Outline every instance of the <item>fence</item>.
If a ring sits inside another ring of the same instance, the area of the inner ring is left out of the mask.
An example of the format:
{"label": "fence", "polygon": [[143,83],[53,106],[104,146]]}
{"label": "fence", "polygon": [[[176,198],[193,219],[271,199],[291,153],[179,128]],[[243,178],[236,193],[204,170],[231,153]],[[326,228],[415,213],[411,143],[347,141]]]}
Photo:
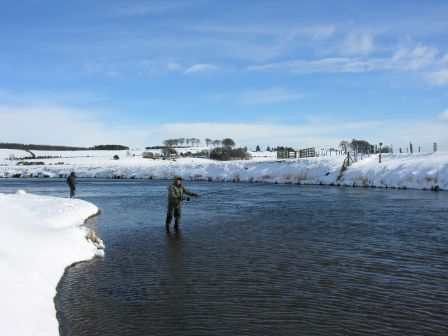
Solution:
{"label": "fence", "polygon": [[[348,153],[355,162],[373,154],[378,154],[381,148],[381,153],[400,154],[427,153],[448,151],[448,143],[440,143],[436,142],[428,143],[413,143],[411,142],[406,144],[381,144],[381,146],[379,144],[371,145],[370,149],[361,148],[349,148],[345,150],[332,148],[328,149],[321,149],[315,150],[312,148],[302,149],[298,151],[300,157],[310,157],[317,156],[315,157],[336,156],[347,156]],[[314,150],[314,153],[311,151]]]}

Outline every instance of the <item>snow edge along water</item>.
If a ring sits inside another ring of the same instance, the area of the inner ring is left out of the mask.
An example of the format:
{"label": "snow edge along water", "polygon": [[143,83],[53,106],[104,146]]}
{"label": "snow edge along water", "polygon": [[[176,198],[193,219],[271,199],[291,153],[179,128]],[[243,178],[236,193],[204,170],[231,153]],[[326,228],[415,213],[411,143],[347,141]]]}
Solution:
{"label": "snow edge along water", "polygon": [[88,260],[96,255],[103,256],[105,251],[97,249],[104,246],[100,240],[94,242],[88,241],[86,237],[91,231],[83,225],[88,218],[98,215],[99,210],[94,204],[78,199],[70,199],[29,194],[24,191],[19,191],[15,194],[8,194],[0,193],[0,207],[2,236],[0,238],[0,265],[2,276],[0,280],[0,295],[2,299],[0,306],[0,314],[4,318],[0,328],[0,335],[59,335],[59,328],[54,301],[57,286],[66,269],[77,262]]}

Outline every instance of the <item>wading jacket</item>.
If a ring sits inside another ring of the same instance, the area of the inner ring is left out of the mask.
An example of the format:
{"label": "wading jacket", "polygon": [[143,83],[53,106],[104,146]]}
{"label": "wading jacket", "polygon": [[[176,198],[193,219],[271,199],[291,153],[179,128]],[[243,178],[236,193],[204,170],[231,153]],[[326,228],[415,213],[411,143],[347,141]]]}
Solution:
{"label": "wading jacket", "polygon": [[173,184],[168,187],[168,203],[173,204],[179,205],[180,204],[184,194],[187,195],[192,196],[196,196],[196,194],[188,191],[182,185],[178,187],[178,186],[173,183]]}

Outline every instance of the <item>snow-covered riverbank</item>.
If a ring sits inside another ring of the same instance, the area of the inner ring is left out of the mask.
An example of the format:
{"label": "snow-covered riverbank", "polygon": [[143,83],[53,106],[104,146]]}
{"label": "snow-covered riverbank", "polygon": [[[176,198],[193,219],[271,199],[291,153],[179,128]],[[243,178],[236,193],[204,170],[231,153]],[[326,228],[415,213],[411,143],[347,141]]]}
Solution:
{"label": "snow-covered riverbank", "polygon": [[[304,159],[286,160],[276,160],[273,152],[257,152],[251,160],[221,162],[198,158],[180,158],[176,161],[144,159],[139,154],[119,152],[120,160],[115,160],[111,157],[114,152],[94,151],[84,152],[56,153],[64,156],[60,158],[34,159],[44,164],[24,166],[7,159],[8,151],[3,149],[4,165],[0,166],[0,177],[63,177],[74,170],[79,177],[102,178],[133,178],[170,179],[176,175],[193,180],[243,181],[256,182],[336,185],[426,189],[448,190],[448,152],[401,154],[383,154],[382,163],[378,162],[378,155],[367,156],[352,165],[340,176],[341,169],[345,156],[328,156]],[[38,154],[48,155],[48,152]]]}
{"label": "snow-covered riverbank", "polygon": [[0,298],[0,315],[2,319],[0,326],[0,335],[40,335],[44,336],[59,335],[55,306],[53,300],[56,293],[56,287],[66,267],[75,262],[90,259],[98,252],[97,248],[85,238],[87,232],[85,228],[79,227],[87,218],[97,213],[98,209],[95,205],[81,200],[32,195],[19,190],[16,194],[0,194]]}

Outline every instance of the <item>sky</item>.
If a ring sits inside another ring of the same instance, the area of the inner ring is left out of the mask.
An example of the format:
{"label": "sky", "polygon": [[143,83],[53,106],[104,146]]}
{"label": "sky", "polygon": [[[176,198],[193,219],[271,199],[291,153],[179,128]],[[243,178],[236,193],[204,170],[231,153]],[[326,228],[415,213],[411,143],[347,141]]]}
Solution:
{"label": "sky", "polygon": [[0,0],[0,142],[12,142],[80,146],[103,144],[121,144],[136,148],[160,144],[164,139],[186,137],[221,139],[231,136],[239,146],[250,146],[337,147],[341,140],[362,139],[375,144],[380,142],[400,146],[410,143],[425,145],[435,143],[448,144],[448,1],[324,1],[215,1],[211,0],[153,1],[128,1],[102,0],[92,1]]}

